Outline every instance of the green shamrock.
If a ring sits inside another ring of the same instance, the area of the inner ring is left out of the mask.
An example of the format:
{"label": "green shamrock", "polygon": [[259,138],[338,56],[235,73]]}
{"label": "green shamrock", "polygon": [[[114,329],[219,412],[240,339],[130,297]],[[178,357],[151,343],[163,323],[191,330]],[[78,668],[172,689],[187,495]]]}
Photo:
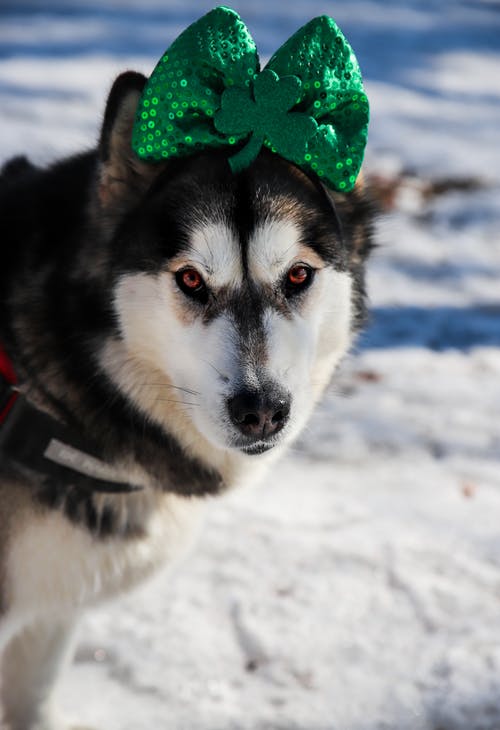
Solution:
{"label": "green shamrock", "polygon": [[257,156],[263,144],[271,148],[287,159],[294,160],[301,159],[306,152],[309,139],[316,133],[318,124],[315,119],[305,113],[290,111],[300,100],[302,82],[297,76],[291,75],[280,77],[272,70],[266,69],[255,77],[253,84],[253,97],[251,88],[241,86],[225,88],[221,98],[221,107],[214,117],[214,125],[218,132],[232,136],[232,143],[251,134],[249,141],[242,149],[229,160],[233,172],[238,172],[248,166]]}

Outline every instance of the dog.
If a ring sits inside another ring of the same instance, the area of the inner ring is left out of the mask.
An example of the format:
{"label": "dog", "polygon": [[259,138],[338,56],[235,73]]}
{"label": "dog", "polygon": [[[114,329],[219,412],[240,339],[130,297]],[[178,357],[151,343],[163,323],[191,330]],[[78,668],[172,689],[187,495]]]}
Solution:
{"label": "dog", "polygon": [[[372,245],[373,208],[361,182],[348,194],[330,192],[319,180],[265,148],[247,169],[233,175],[224,150],[201,151],[186,158],[157,163],[142,162],[132,152],[130,142],[137,104],[146,79],[140,73],[126,72],[117,78],[108,97],[98,148],[39,169],[22,157],[7,162],[0,178],[0,206],[2,226],[0,281],[0,343],[17,377],[16,394],[26,410],[20,449],[58,426],[73,434],[85,445],[66,450],[82,461],[78,479],[61,457],[50,474],[3,451],[0,455],[0,629],[2,726],[14,730],[57,730],[64,726],[53,707],[53,684],[70,652],[74,625],[81,611],[127,590],[179,556],[190,542],[207,498],[259,477],[301,431],[365,318],[364,263]],[[98,457],[82,458],[86,443],[98,446]]]}

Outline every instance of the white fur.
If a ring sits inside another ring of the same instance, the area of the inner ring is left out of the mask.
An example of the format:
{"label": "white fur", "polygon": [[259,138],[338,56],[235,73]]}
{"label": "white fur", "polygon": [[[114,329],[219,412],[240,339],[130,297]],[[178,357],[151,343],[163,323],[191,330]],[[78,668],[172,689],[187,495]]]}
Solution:
{"label": "white fur", "polygon": [[68,663],[73,649],[74,627],[74,616],[51,616],[42,616],[36,621],[22,627],[7,647],[2,657],[2,668],[0,694],[1,705],[0,712],[4,716],[0,720],[2,730],[67,730],[67,724],[57,711],[54,702],[54,687],[62,669]]}
{"label": "white fur", "polygon": [[64,725],[54,714],[52,699],[55,680],[70,651],[73,625],[81,610],[126,590],[143,581],[162,565],[173,563],[192,542],[200,517],[201,501],[184,499],[168,493],[160,494],[147,490],[138,494],[113,499],[135,500],[145,503],[136,506],[146,517],[143,524],[144,534],[136,538],[113,537],[97,542],[86,529],[73,525],[59,512],[30,514],[28,520],[19,524],[9,550],[5,581],[9,613],[3,619],[0,632],[0,653],[2,657],[0,704],[8,730],[56,730]]}
{"label": "white fur", "polygon": [[218,288],[224,286],[233,286],[241,282],[242,274],[242,269],[239,251],[239,245],[234,232],[229,229],[226,224],[213,222],[197,227],[191,232],[189,249],[181,259],[187,258],[187,262],[198,268],[209,285]]}
{"label": "white fur", "polygon": [[[19,527],[11,548],[7,565],[6,578],[8,602],[15,616],[25,616],[28,621],[40,614],[57,611],[65,615],[113,596],[150,576],[160,565],[171,562],[188,543],[198,522],[201,501],[187,500],[169,493],[159,494],[148,492],[129,496],[124,498],[150,501],[149,517],[144,521],[144,535],[125,539],[119,537],[98,541],[85,528],[73,525],[61,513],[54,511],[37,515]],[[57,607],[53,604],[57,595]]]}
{"label": "white fur", "polygon": [[249,269],[251,274],[255,279],[264,283],[275,283],[281,276],[296,260],[300,249],[299,238],[300,232],[296,224],[290,221],[277,219],[270,219],[257,227],[249,241],[248,254]]}
{"label": "white fur", "polygon": [[[126,350],[119,352],[118,346],[112,346],[113,356],[109,354],[109,345],[103,353],[100,361],[115,380],[138,405],[180,439],[183,445],[194,455],[203,456],[210,465],[220,468],[227,459],[227,446],[221,423],[213,416],[220,411],[237,374],[237,354],[235,350],[234,328],[228,318],[220,317],[208,326],[204,325],[199,317],[179,317],[184,297],[170,272],[156,275],[137,274],[123,277],[117,286],[115,302]],[[119,366],[128,356],[138,363],[146,361],[150,369],[143,369],[140,379],[128,373],[124,376],[124,368]],[[149,393],[136,382],[149,384]]]}
{"label": "white fur", "polygon": [[[351,279],[344,273],[325,269],[317,272],[308,305],[299,313],[294,314],[291,320],[286,319],[273,310],[267,310],[265,321],[268,351],[268,373],[294,396],[290,420],[286,427],[286,438],[294,438],[304,426],[333,371],[349,344],[351,315]],[[325,349],[325,337],[329,346]],[[336,316],[331,316],[333,310]]]}

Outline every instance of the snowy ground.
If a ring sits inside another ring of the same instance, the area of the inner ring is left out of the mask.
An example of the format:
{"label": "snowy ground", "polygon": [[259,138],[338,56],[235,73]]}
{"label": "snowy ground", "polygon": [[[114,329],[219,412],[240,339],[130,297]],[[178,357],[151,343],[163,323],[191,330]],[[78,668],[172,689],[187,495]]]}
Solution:
{"label": "snowy ground", "polygon": [[[214,502],[195,550],[169,581],[162,575],[141,591],[88,616],[82,626],[76,660],[60,686],[63,703],[80,721],[110,730],[500,730],[500,82],[500,4],[495,0],[291,0],[275,5],[263,0],[242,0],[233,4],[244,15],[265,57],[311,15],[327,12],[335,16],[353,43],[365,73],[373,118],[367,169],[388,175],[416,174],[420,187],[431,179],[466,176],[480,179],[478,190],[424,197],[409,178],[400,188],[392,213],[379,225],[380,248],[371,261],[369,285],[374,322],[346,363],[302,440],[261,486]],[[92,2],[3,0],[0,5],[0,160],[26,150],[39,162],[93,143],[106,91],[116,71],[132,66],[148,73],[161,52],[179,30],[213,4],[204,0],[164,0]]]}

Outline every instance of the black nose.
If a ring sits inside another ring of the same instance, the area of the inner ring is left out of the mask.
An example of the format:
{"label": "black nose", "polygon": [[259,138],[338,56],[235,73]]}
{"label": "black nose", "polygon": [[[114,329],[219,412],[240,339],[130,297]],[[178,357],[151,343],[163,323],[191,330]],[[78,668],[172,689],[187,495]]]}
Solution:
{"label": "black nose", "polygon": [[273,435],[283,428],[288,418],[290,411],[290,402],[288,397],[274,390],[268,392],[243,390],[228,400],[228,410],[232,423],[245,435],[257,439],[266,439]]}

